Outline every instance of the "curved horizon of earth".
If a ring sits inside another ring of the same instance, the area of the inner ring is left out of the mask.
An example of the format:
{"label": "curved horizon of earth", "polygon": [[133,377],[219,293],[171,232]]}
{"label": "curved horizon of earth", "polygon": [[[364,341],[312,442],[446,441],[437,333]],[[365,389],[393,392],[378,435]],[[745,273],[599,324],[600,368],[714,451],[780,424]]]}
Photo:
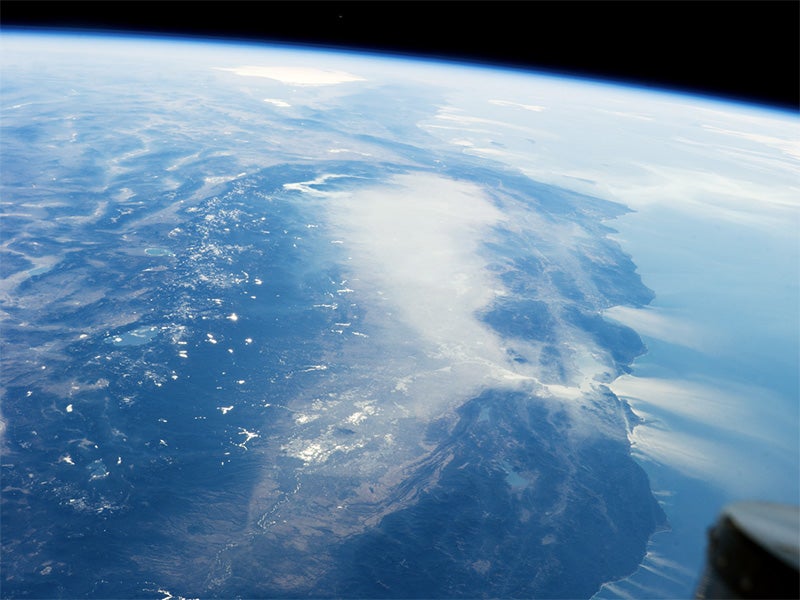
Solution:
{"label": "curved horizon of earth", "polygon": [[339,597],[426,597],[667,598],[691,595],[704,562],[705,531],[723,505],[739,498],[798,503],[798,173],[800,121],[796,114],[699,97],[502,69],[288,47],[28,32],[3,32],[0,94],[3,216],[0,256],[2,327],[1,586],[6,598]]}

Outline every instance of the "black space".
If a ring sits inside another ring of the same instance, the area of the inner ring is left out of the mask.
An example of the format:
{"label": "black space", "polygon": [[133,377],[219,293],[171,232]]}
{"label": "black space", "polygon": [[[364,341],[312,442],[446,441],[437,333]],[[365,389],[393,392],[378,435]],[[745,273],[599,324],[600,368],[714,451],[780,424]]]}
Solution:
{"label": "black space", "polygon": [[296,43],[418,55],[528,68],[631,82],[650,87],[684,90],[762,104],[795,111],[800,110],[800,2],[796,1],[601,1],[421,1],[225,1],[69,1],[3,0],[0,15],[2,27],[37,26],[92,30],[107,30]]}

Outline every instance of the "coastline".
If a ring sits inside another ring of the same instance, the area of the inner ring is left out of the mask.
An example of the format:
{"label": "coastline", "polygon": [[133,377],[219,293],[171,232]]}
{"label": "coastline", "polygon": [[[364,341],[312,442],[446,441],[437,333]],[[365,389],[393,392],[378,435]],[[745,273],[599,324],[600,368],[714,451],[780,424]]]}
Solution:
{"label": "coastline", "polygon": [[[768,313],[757,299],[778,284],[783,268],[770,275],[775,281],[753,290],[737,285],[765,279],[762,262],[752,257],[762,243],[776,246],[785,240],[765,240],[768,234],[746,223],[734,223],[723,229],[710,218],[662,208],[655,211],[645,207],[616,221],[618,243],[633,257],[645,282],[658,296],[645,310],[611,311],[605,317],[630,326],[639,333],[649,351],[633,360],[631,373],[618,378],[608,386],[643,420],[630,431],[632,455],[648,474],[653,491],[667,515],[672,530],[654,533],[639,569],[627,578],[606,583],[592,598],[675,597],[692,596],[705,562],[706,532],[724,505],[737,500],[756,499],[797,503],[798,485],[785,475],[797,471],[797,453],[791,453],[793,424],[797,423],[796,393],[788,377],[775,377],[793,370],[784,366],[797,351],[788,326],[780,337],[769,325],[771,319],[797,319],[790,313],[796,291],[774,301]],[[726,260],[737,267],[726,273],[715,268],[724,249],[736,248]],[[721,293],[731,289],[742,294],[729,294],[724,304],[720,304]],[[698,234],[708,228],[715,232],[709,239]],[[791,263],[791,248],[786,247],[787,263]]]}

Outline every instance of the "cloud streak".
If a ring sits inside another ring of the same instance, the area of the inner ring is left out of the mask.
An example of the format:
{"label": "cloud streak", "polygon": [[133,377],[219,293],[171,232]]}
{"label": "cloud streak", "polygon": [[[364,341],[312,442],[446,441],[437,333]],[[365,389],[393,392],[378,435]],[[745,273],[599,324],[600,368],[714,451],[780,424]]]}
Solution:
{"label": "cloud streak", "polygon": [[708,350],[712,343],[712,334],[699,324],[671,316],[664,311],[650,307],[644,308],[636,308],[624,306],[614,306],[604,311],[603,316],[621,323],[632,328],[642,335],[701,351]]}
{"label": "cloud streak", "polygon": [[754,493],[789,497],[796,492],[796,483],[786,481],[785,472],[797,472],[797,442],[796,433],[797,411],[786,410],[785,402],[766,389],[717,381],[698,382],[685,380],[638,377],[628,375],[619,378],[610,386],[615,393],[629,401],[635,412],[644,418],[644,424],[635,427],[631,435],[634,450],[644,457],[675,469],[687,476],[712,482],[735,497],[750,497]]}

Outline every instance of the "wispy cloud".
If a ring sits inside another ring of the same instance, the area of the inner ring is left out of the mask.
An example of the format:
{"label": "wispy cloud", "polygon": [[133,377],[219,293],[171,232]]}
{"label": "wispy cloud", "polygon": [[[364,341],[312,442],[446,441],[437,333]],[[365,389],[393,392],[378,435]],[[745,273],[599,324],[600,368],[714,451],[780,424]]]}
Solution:
{"label": "wispy cloud", "polygon": [[741,131],[722,128],[710,125],[703,125],[703,128],[709,131],[739,138],[765,145],[776,149],[796,159],[800,159],[800,141],[797,136],[800,135],[800,128],[796,127],[790,136],[786,137],[779,137],[772,135],[766,135],[762,133]]}
{"label": "wispy cloud", "polygon": [[271,104],[275,106],[284,108],[292,106],[291,105],[291,104],[283,100],[278,99],[266,98],[265,97],[264,102]]}
{"label": "wispy cloud", "polygon": [[616,394],[628,399],[635,411],[644,417],[644,424],[636,427],[631,436],[635,450],[648,458],[675,469],[687,476],[707,480],[736,496],[746,497],[756,493],[767,497],[792,495],[794,482],[787,482],[785,475],[798,469],[797,410],[768,390],[753,386],[735,385],[725,381],[695,381],[628,376],[622,376],[610,386]]}
{"label": "wispy cloud", "polygon": [[519,108],[530,111],[536,112],[540,112],[546,110],[546,106],[537,105],[533,105],[503,100],[489,100],[489,103],[499,106],[506,106]]}
{"label": "wispy cloud", "polygon": [[605,316],[632,328],[642,335],[701,351],[710,349],[713,344],[713,337],[711,332],[706,330],[702,324],[695,323],[667,314],[664,310],[650,307],[644,308],[637,308],[625,306],[615,306],[604,311]]}
{"label": "wispy cloud", "polygon": [[276,80],[288,84],[302,86],[323,86],[365,80],[361,77],[344,71],[319,69],[311,67],[287,66],[239,66],[241,67],[225,68],[219,70],[232,72],[238,75],[248,77],[258,77]]}

